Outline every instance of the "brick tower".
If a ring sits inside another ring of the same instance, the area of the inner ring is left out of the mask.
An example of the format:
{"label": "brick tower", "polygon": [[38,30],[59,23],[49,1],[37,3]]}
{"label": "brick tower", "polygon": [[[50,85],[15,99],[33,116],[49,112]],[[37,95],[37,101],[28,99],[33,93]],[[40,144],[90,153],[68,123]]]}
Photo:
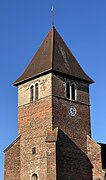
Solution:
{"label": "brick tower", "polygon": [[79,180],[93,180],[92,170],[93,166],[88,154],[88,150],[87,139],[91,140],[90,114],[89,93],[89,84],[93,83],[92,79],[86,75],[86,74],[80,66],[71,52],[54,27],[50,31],[28,66],[20,77],[13,84],[18,87],[18,137],[5,151],[5,180]]}

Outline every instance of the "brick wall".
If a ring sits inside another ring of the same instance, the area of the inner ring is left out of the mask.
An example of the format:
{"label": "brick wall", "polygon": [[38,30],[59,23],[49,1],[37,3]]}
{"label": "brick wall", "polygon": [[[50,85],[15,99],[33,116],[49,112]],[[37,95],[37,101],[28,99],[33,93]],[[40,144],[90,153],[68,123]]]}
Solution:
{"label": "brick wall", "polygon": [[[87,152],[87,147],[86,143],[87,139],[86,138],[86,134],[91,135],[90,119],[90,115],[89,96],[89,89],[88,84],[81,81],[81,82],[75,79],[70,79],[70,83],[72,81],[74,81],[76,83],[77,87],[77,100],[75,101],[69,100],[66,98],[65,85],[66,82],[69,81],[69,79],[54,75],[53,76],[53,86],[52,84],[53,90],[53,128],[59,127],[62,131],[66,133],[79,147],[82,151]],[[77,112],[76,116],[72,117],[70,115],[69,110],[72,106],[76,107]]]}
{"label": "brick wall", "polygon": [[[22,136],[20,145],[21,149],[20,147],[21,173],[21,179],[19,180],[24,180],[29,179],[32,173],[37,172],[39,175],[39,179],[42,180],[44,179],[47,180],[47,159],[46,144],[45,140],[47,135],[52,129],[52,97],[50,96],[46,97],[48,98],[43,98],[39,100],[23,106],[20,106],[18,109],[18,114],[19,130],[19,134],[23,135]],[[36,147],[36,154],[32,154],[32,148],[35,147]]]}
{"label": "brick wall", "polygon": [[91,163],[88,158],[86,154],[72,141],[72,139],[67,136],[63,131],[59,130],[57,144],[57,166],[58,180],[77,180],[92,180],[92,167]]}
{"label": "brick wall", "polygon": [[4,180],[20,180],[20,139],[19,139],[15,142],[9,147],[5,150],[5,154],[4,169]]}
{"label": "brick wall", "polygon": [[[90,136],[90,123],[89,110],[89,106],[84,105],[73,102],[59,98],[55,97],[53,97],[53,128],[59,127],[66,135],[73,140],[80,149],[86,153],[87,151],[87,140],[86,135],[89,134]],[[77,112],[76,116],[72,117],[71,116],[69,112],[69,110],[71,106],[77,107],[76,108]]]}
{"label": "brick wall", "polygon": [[56,166],[57,166],[56,161],[56,142],[46,142],[47,150],[47,180],[57,180],[56,175],[57,177]]}
{"label": "brick wall", "polygon": [[[70,178],[71,179],[91,180],[92,178],[92,166],[87,156],[87,135],[91,135],[90,118],[89,94],[89,89],[88,84],[81,81],[79,81],[75,79],[71,79],[70,78],[70,82],[74,82],[77,86],[77,100],[75,101],[70,100],[66,98],[65,85],[65,84],[69,79],[54,75],[53,76],[53,119],[52,121],[54,130],[57,126],[60,130],[60,135],[58,139],[57,146],[57,170],[58,178],[56,178],[60,180],[62,179],[66,180]],[[72,106],[76,107],[77,113],[73,118],[70,114],[69,110]]]}
{"label": "brick wall", "polygon": [[101,146],[94,141],[93,139],[88,136],[87,137],[87,143],[88,151],[87,153],[90,160],[92,164],[93,168],[93,180],[98,180],[96,179],[104,180],[104,177],[105,173],[102,169],[102,165],[101,154]]}
{"label": "brick wall", "polygon": [[46,138],[47,154],[47,180],[57,180],[57,144],[58,132],[58,128],[56,128],[48,134]]}

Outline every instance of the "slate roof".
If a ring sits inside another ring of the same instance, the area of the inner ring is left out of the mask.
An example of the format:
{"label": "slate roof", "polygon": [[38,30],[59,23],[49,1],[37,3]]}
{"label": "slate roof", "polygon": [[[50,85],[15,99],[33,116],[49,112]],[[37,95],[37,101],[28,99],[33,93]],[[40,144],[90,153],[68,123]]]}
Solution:
{"label": "slate roof", "polygon": [[36,77],[37,76],[42,74],[43,73],[48,73],[48,71],[54,71],[78,78],[79,78],[88,82],[89,83],[93,83],[93,81],[83,70],[71,52],[61,37],[57,31],[53,26],[52,28],[46,37],[38,50],[27,67],[23,73],[23,74],[12,84],[16,86],[29,80]]}

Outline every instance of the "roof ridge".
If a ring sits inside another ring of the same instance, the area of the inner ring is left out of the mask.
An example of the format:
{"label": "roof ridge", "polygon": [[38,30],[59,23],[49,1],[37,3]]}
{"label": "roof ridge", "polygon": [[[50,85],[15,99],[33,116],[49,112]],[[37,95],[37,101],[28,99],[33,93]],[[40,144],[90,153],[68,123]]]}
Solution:
{"label": "roof ridge", "polygon": [[54,56],[54,43],[55,37],[54,39],[55,33],[55,27],[53,25],[52,30],[52,38],[51,42],[52,40],[51,47],[52,45],[51,50],[51,57],[52,67],[53,69]]}

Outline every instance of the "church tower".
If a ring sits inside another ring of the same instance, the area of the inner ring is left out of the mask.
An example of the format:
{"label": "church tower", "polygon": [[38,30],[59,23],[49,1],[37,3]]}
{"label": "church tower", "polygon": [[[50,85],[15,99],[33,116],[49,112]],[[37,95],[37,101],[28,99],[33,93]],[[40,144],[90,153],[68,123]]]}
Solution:
{"label": "church tower", "polygon": [[90,116],[89,87],[89,86],[93,81],[83,70],[57,31],[53,26],[40,47],[23,73],[13,84],[18,87],[18,137],[5,151],[5,180],[79,180],[92,180],[92,165],[90,160],[87,155],[87,136],[91,137]]}

